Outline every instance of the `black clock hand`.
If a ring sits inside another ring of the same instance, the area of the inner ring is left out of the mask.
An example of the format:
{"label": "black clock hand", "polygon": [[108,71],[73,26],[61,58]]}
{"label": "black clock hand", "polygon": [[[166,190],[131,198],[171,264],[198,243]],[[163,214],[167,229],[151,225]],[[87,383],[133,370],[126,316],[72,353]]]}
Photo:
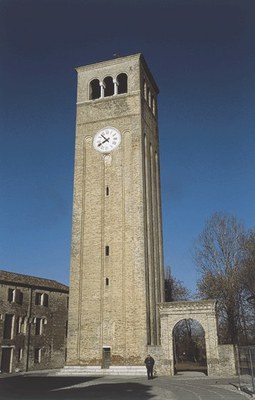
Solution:
{"label": "black clock hand", "polygon": [[101,135],[105,140],[102,142],[98,144],[98,147],[105,143],[105,142],[109,142],[109,139],[111,138],[106,138],[102,135]]}
{"label": "black clock hand", "polygon": [[107,141],[108,143],[110,138],[105,138],[104,135],[101,134],[101,136],[105,139],[103,143]]}

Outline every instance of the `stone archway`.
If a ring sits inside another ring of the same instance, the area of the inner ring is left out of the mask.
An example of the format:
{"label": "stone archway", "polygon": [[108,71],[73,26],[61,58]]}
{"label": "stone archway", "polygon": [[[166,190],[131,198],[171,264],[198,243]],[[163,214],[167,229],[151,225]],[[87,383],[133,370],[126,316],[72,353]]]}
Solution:
{"label": "stone archway", "polygon": [[174,327],[172,332],[173,338],[174,369],[175,373],[186,371],[198,371],[207,374],[206,344],[205,343],[205,332],[201,324],[195,319],[190,318],[180,320]]}
{"label": "stone archway", "polygon": [[[184,319],[193,319],[199,322],[204,329],[207,360],[207,369],[208,375],[214,375],[219,374],[219,352],[216,317],[216,301],[212,300],[207,300],[205,301],[187,301],[163,303],[159,304],[159,309],[161,324],[161,338],[162,354],[164,354],[165,364],[164,370],[168,369],[169,374],[174,376],[174,365],[173,342],[173,330],[177,323]],[[165,367],[167,363],[169,367]]]}

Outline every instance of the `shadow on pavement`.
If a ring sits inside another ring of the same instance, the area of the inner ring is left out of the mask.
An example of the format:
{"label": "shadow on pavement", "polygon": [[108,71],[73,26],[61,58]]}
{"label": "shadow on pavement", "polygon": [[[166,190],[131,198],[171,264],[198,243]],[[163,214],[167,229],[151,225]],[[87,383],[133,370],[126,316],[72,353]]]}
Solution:
{"label": "shadow on pavement", "polygon": [[[116,383],[108,383],[97,384],[98,377],[32,377],[24,376],[22,377],[16,377],[0,380],[0,400],[8,400],[15,399],[24,400],[30,400],[39,399],[43,400],[60,399],[68,400],[79,399],[89,400],[94,399],[114,400],[115,399],[131,399],[148,400],[153,398],[154,396],[150,391],[150,386],[132,382]],[[95,385],[91,382],[95,380]],[[89,386],[85,386],[87,382]],[[74,385],[79,385],[75,387]]]}

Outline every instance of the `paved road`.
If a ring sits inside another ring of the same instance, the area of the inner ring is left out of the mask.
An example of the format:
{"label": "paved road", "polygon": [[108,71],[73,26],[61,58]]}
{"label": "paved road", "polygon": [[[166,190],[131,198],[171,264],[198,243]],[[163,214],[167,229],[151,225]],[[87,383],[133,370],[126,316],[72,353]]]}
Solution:
{"label": "paved road", "polygon": [[48,376],[24,375],[22,376],[14,376],[2,377],[0,380],[0,400],[8,400],[15,399],[24,400],[32,400],[36,399],[45,400],[61,399],[66,400],[73,400],[77,399],[90,400],[98,399],[111,400],[201,400],[245,400],[248,396],[237,390],[233,383],[237,382],[236,378],[230,379],[215,379],[204,377],[159,377],[148,381],[146,377],[66,377]]}

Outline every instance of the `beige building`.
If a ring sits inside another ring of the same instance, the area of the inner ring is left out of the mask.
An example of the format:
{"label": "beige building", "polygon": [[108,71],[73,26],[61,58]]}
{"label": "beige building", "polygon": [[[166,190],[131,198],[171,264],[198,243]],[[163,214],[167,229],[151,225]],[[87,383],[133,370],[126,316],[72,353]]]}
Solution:
{"label": "beige building", "polygon": [[157,100],[158,88],[141,53],[77,68],[78,80],[75,160],[73,212],[72,251],[70,278],[70,295],[67,366],[97,366],[105,368],[112,366],[130,366],[143,365],[149,346],[159,345],[160,339],[160,325],[158,311],[156,304],[164,301],[160,186],[157,111]]}

